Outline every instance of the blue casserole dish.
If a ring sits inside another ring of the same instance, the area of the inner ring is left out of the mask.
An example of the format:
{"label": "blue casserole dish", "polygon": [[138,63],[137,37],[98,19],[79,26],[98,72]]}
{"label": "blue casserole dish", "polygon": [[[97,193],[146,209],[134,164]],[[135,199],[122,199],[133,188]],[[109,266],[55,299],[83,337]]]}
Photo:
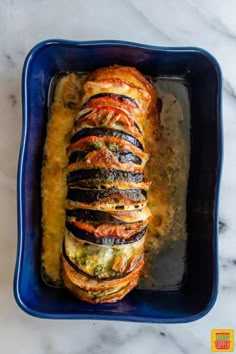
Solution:
{"label": "blue casserole dish", "polygon": [[[27,313],[37,317],[59,319],[96,319],[175,323],[187,322],[199,319],[211,309],[216,300],[218,283],[218,252],[217,248],[218,208],[219,189],[222,159],[221,87],[221,72],[217,61],[207,52],[198,48],[175,48],[159,47],[119,41],[102,41],[80,42],[61,40],[47,40],[35,46],[28,55],[24,64],[22,80],[23,128],[18,170],[18,248],[14,284],[14,292],[17,303]],[[161,76],[182,77],[188,82],[191,112],[191,145],[190,172],[187,199],[187,227],[188,237],[186,255],[186,270],[183,284],[179,290],[168,291],[135,289],[122,301],[115,304],[93,305],[76,300],[64,289],[51,288],[45,285],[41,279],[40,272],[41,224],[40,180],[43,146],[46,132],[47,114],[47,97],[50,81],[57,71],[88,71],[114,64],[134,66],[143,73],[154,77]]]}

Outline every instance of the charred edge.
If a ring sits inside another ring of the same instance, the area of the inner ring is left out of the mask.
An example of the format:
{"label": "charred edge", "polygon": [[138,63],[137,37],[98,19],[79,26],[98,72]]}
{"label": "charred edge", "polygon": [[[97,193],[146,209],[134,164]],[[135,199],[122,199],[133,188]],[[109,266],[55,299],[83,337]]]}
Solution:
{"label": "charred edge", "polygon": [[85,128],[81,130],[80,130],[73,135],[71,139],[71,144],[75,143],[76,142],[83,138],[91,136],[106,137],[111,137],[120,138],[125,140],[137,147],[141,149],[143,152],[144,148],[140,141],[130,134],[123,132],[125,131],[109,128]]}
{"label": "charred edge", "polygon": [[138,109],[139,107],[136,101],[132,98],[128,96],[119,94],[111,93],[107,92],[109,93],[102,93],[91,96],[83,105],[82,104],[81,111],[91,100],[104,97],[109,97],[117,99],[124,103],[130,103],[134,104]]}
{"label": "charred edge", "polygon": [[[147,194],[146,190],[135,189],[121,190],[117,188],[111,188],[103,190],[84,189],[74,188],[69,188],[67,196],[67,199],[84,203],[91,203],[106,198],[115,194],[118,195],[122,196],[130,200],[135,201],[141,201],[146,200]],[[113,202],[117,202],[115,197]]]}
{"label": "charred edge", "polygon": [[67,180],[68,184],[72,184],[80,181],[93,179],[92,180],[108,181],[112,182],[118,180],[124,180],[128,182],[137,182],[135,183],[143,182],[144,177],[143,173],[139,173],[123,171],[119,170],[102,168],[100,169],[83,169],[77,170],[70,172],[67,176]]}
{"label": "charred edge", "polygon": [[79,239],[87,241],[95,244],[106,245],[120,245],[133,243],[140,240],[145,234],[147,229],[146,225],[140,232],[139,232],[127,239],[118,238],[117,236],[111,235],[99,238],[96,237],[94,233],[91,233],[78,227],[67,221],[66,223],[66,227],[69,232],[73,234],[73,236]]}
{"label": "charred edge", "polygon": [[[112,151],[113,155],[115,155],[120,163],[131,163],[139,165],[141,165],[143,160],[134,154],[128,151]],[[71,153],[69,160],[69,164],[70,164],[83,160],[86,156],[86,155],[92,151],[94,150],[92,148],[91,150],[83,151],[75,151]]]}

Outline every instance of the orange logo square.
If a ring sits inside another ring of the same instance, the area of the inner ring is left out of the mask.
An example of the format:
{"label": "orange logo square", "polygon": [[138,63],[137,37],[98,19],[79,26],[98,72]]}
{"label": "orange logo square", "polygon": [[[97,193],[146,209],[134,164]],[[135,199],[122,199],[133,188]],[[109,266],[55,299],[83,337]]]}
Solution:
{"label": "orange logo square", "polygon": [[213,329],[211,332],[211,351],[214,352],[233,352],[234,350],[234,330],[232,329]]}

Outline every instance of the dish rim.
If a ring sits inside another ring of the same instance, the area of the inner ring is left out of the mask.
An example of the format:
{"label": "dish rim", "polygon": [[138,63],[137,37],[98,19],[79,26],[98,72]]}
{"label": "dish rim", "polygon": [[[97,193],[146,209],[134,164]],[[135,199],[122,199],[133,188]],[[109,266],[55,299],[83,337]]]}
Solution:
{"label": "dish rim", "polygon": [[[218,292],[219,281],[218,240],[218,225],[219,199],[221,180],[223,161],[223,133],[222,110],[222,75],[220,65],[214,56],[206,50],[199,47],[187,46],[180,46],[176,47],[168,46],[158,46],[127,41],[115,40],[103,40],[81,41],[61,39],[47,39],[38,43],[30,50],[25,59],[22,74],[22,130],[20,147],[19,152],[17,178],[17,212],[18,234],[16,260],[14,279],[14,297],[19,307],[28,314],[35,317],[51,319],[94,319],[157,323],[185,323],[194,321],[199,319],[206,315],[212,308],[215,304]],[[171,52],[175,53],[179,52],[186,53],[192,52],[199,53],[209,60],[214,67],[216,71],[218,82],[217,92],[218,100],[217,112],[218,114],[218,129],[217,140],[218,152],[216,184],[214,216],[214,242],[213,246],[214,258],[214,286],[212,290],[212,296],[207,306],[200,312],[191,316],[186,317],[166,318],[153,318],[149,316],[139,316],[114,314],[78,313],[64,313],[60,312],[56,313],[41,312],[30,308],[25,304],[21,297],[20,290],[20,275],[22,271],[22,264],[24,237],[22,198],[22,191],[24,164],[28,129],[28,111],[27,82],[29,66],[35,55],[43,48],[52,45],[66,45],[78,47],[83,46],[91,47],[96,46],[112,46],[117,45],[127,47],[151,50],[161,52]]]}

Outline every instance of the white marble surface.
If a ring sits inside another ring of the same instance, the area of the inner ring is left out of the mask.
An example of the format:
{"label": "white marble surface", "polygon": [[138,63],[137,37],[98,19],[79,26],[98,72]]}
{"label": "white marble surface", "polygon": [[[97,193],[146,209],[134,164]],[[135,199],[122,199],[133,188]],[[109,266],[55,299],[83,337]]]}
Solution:
{"label": "white marble surface", "polygon": [[[0,204],[1,208],[0,269],[0,354],[16,354],[104,354],[111,353],[115,354],[172,353],[210,353],[210,329],[215,328],[236,328],[236,216],[235,212],[236,178],[236,72],[235,68],[236,48],[236,2],[232,0],[119,0],[115,1],[103,0],[51,0],[0,0],[0,7],[0,126]],[[99,39],[120,39],[158,45],[191,45],[203,47],[215,55],[222,67],[224,79],[223,104],[225,153],[220,204],[220,233],[219,238],[220,260],[220,288],[217,303],[206,317],[194,323],[181,325],[156,325],[86,321],[63,321],[41,320],[27,316],[17,306],[13,298],[12,285],[15,260],[17,235],[16,218],[16,175],[18,154],[21,132],[21,101],[20,86],[22,65],[26,54],[34,44],[46,38],[62,38],[82,40]]]}

